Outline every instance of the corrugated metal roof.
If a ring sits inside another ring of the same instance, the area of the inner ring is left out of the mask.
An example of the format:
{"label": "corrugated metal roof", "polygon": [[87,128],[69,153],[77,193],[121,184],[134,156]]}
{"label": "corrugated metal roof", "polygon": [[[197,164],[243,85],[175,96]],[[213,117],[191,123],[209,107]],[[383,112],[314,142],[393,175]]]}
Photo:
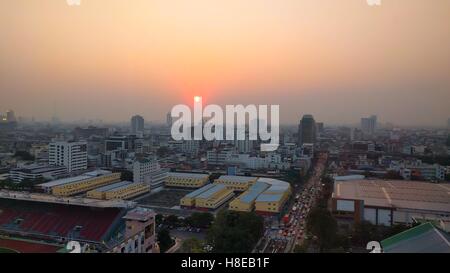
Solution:
{"label": "corrugated metal roof", "polygon": [[209,198],[216,193],[226,188],[226,186],[222,184],[216,184],[211,188],[197,196],[197,198],[209,199],[207,198]]}
{"label": "corrugated metal roof", "polygon": [[255,177],[237,176],[225,175],[223,175],[219,177],[218,180],[224,180],[239,183],[248,183],[255,180],[257,178]]}
{"label": "corrugated metal roof", "polygon": [[185,178],[202,179],[208,178],[210,176],[207,174],[189,173],[180,173],[170,172],[166,175],[169,177]]}
{"label": "corrugated metal roof", "polygon": [[381,244],[385,253],[450,253],[450,235],[436,228],[430,223],[425,223],[391,237],[382,241]]}
{"label": "corrugated metal roof", "polygon": [[335,182],[335,190],[332,197],[339,199],[364,200],[365,206],[384,207],[391,207],[407,209],[426,210],[450,213],[450,186],[447,184],[439,184],[423,182],[396,180],[357,180],[355,181]]}
{"label": "corrugated metal roof", "polygon": [[82,175],[80,176],[72,177],[60,179],[37,185],[39,187],[51,187],[58,186],[62,185],[76,182],[84,180],[90,179],[93,177],[91,176]]}
{"label": "corrugated metal roof", "polygon": [[250,203],[254,201],[257,197],[269,187],[269,185],[265,183],[259,182],[258,182],[253,185],[253,186],[249,188],[249,190],[238,197],[241,202],[246,203]]}
{"label": "corrugated metal roof", "polygon": [[[115,191],[130,187],[130,186],[135,183],[130,182],[130,183],[119,186],[111,189],[105,192],[108,192]],[[138,183],[141,184],[143,183]]]}
{"label": "corrugated metal roof", "polygon": [[192,192],[186,195],[185,197],[192,198],[193,198],[206,191],[211,188],[215,186],[214,184],[208,184],[203,187]]}
{"label": "corrugated metal roof", "polygon": [[257,197],[256,202],[277,202],[281,200],[283,196],[282,194],[262,194]]}
{"label": "corrugated metal roof", "polygon": [[95,177],[100,176],[107,175],[113,173],[111,171],[101,170],[95,170],[97,171],[93,171],[85,173],[83,175],[72,177],[60,179],[37,185],[39,187],[52,187],[78,182],[84,180],[91,179]]}
{"label": "corrugated metal roof", "polygon": [[100,192],[106,192],[111,190],[114,189],[124,186],[127,186],[133,183],[129,181],[123,181],[121,182],[116,183],[109,185],[108,185],[95,189],[95,191]]}

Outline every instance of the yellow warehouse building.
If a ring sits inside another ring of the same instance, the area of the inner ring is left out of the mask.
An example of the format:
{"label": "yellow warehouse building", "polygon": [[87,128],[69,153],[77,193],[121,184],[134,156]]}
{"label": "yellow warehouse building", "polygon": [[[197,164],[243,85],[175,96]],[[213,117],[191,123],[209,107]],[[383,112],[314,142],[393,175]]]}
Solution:
{"label": "yellow warehouse building", "polygon": [[278,180],[266,178],[261,178],[257,181],[271,184],[271,186],[256,198],[255,203],[255,209],[257,213],[264,214],[276,214],[280,213],[288,199],[291,194],[292,190],[290,184],[286,182]]}
{"label": "yellow warehouse building", "polygon": [[209,184],[205,186],[190,193],[183,197],[180,201],[180,206],[183,207],[191,208],[195,206],[195,199],[197,196],[215,186],[213,185],[215,184]]}
{"label": "yellow warehouse building", "polygon": [[216,184],[211,188],[197,196],[195,199],[195,206],[200,209],[213,210],[217,209],[219,207],[229,200],[234,196],[234,192],[225,185],[221,184]]}
{"label": "yellow warehouse building", "polygon": [[255,201],[260,194],[270,187],[270,185],[266,183],[261,182],[257,182],[252,186],[245,192],[239,196],[230,203],[229,208],[230,210],[246,212],[250,212],[254,210],[255,206]]}
{"label": "yellow warehouse building", "polygon": [[70,196],[82,193],[103,186],[115,183],[120,181],[121,175],[120,173],[113,173],[109,171],[98,170],[96,171],[89,172],[79,176],[66,178],[53,181],[37,185],[37,187],[45,191],[54,195],[63,197]]}
{"label": "yellow warehouse building", "polygon": [[97,199],[107,200],[116,199],[127,199],[146,193],[150,192],[150,185],[143,183],[135,183],[127,181],[116,183],[92,190],[87,193],[87,197]]}
{"label": "yellow warehouse building", "polygon": [[176,173],[170,172],[172,173],[168,173],[165,182],[165,186],[170,187],[194,188],[200,188],[207,184],[209,181],[209,175],[207,174],[184,173]]}
{"label": "yellow warehouse building", "polygon": [[244,192],[256,182],[258,178],[256,177],[237,176],[223,175],[216,179],[214,183],[217,184],[221,184],[225,185],[230,189],[234,191],[240,191]]}

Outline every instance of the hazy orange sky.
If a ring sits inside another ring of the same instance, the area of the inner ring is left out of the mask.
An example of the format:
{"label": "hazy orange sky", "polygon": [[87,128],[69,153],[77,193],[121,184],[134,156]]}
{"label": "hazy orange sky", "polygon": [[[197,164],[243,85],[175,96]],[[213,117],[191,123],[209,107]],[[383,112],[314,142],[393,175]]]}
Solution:
{"label": "hazy orange sky", "polygon": [[202,95],[206,103],[227,104],[280,104],[282,123],[297,123],[303,113],[311,113],[318,120],[328,123],[355,123],[363,116],[377,114],[382,122],[390,121],[399,124],[412,125],[416,124],[445,125],[450,115],[450,0],[382,0],[381,7],[370,7],[362,0],[83,0],[80,7],[68,6],[65,0],[0,0],[0,113],[12,108],[20,116],[48,119],[55,113],[63,120],[92,119],[127,121],[132,114],[141,114],[148,120],[163,120],[173,105],[184,102],[194,95]]}

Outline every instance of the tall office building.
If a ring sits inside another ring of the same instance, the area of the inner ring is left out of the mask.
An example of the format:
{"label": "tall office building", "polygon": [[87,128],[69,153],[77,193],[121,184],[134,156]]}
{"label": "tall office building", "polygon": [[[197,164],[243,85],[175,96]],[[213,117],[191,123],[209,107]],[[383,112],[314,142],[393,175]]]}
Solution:
{"label": "tall office building", "polygon": [[144,119],[142,116],[136,115],[131,118],[131,129],[132,133],[137,134],[135,133],[142,132],[140,133],[144,132]]}
{"label": "tall office building", "polygon": [[301,121],[300,121],[298,133],[298,143],[300,147],[304,144],[314,144],[316,140],[317,131],[317,127],[314,119],[313,116],[308,114],[309,115],[304,115]]}
{"label": "tall office building", "polygon": [[173,121],[173,119],[171,115],[171,112],[169,112],[168,114],[167,112],[166,120],[166,124],[168,127],[172,127]]}
{"label": "tall office building", "polygon": [[375,132],[377,124],[377,116],[373,115],[370,117],[361,119],[361,130],[366,134],[372,134]]}
{"label": "tall office building", "polygon": [[14,111],[11,110],[7,111],[6,116],[7,123],[8,122],[15,122],[17,121],[15,115]]}
{"label": "tall office building", "polygon": [[138,158],[134,161],[133,166],[133,179],[134,183],[145,183],[150,185],[151,189],[154,189],[163,186],[167,176],[168,170],[161,168],[159,163],[155,156],[150,156],[143,158]]}
{"label": "tall office building", "polygon": [[49,164],[53,166],[64,166],[67,168],[68,172],[72,172],[87,169],[88,164],[87,149],[87,142],[83,141],[77,141],[79,142],[71,141],[54,141],[49,144]]}

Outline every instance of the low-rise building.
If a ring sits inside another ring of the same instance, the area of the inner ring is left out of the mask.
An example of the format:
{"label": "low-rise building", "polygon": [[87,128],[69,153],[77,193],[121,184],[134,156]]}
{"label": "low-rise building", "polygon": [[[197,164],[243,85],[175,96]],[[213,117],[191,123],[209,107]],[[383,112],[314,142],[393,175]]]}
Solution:
{"label": "low-rise building", "polygon": [[446,176],[446,168],[438,164],[427,164],[423,163],[419,160],[415,161],[409,162],[391,162],[390,170],[397,171],[403,178],[407,180],[414,179],[419,179],[433,181],[444,181]]}
{"label": "low-rise building", "polygon": [[270,187],[270,185],[266,183],[260,182],[256,182],[255,184],[250,187],[247,191],[243,193],[235,199],[230,203],[229,208],[230,210],[248,212],[253,211],[255,207],[255,202],[259,195],[265,191],[266,189]]}
{"label": "low-rise building", "polygon": [[292,192],[290,184],[286,182],[274,179],[266,178],[259,178],[257,182],[262,182],[270,184],[271,186],[256,198],[255,203],[255,210],[258,214],[267,215],[279,214],[288,200]]}
{"label": "low-rise building", "polygon": [[194,208],[195,206],[195,199],[197,196],[215,186],[213,185],[215,184],[208,184],[203,187],[192,192],[183,197],[180,201],[180,203],[181,207],[186,208]]}
{"label": "low-rise building", "polygon": [[233,190],[222,184],[217,184],[195,197],[195,205],[197,209],[206,210],[214,210],[218,208],[224,204],[234,196]]}
{"label": "low-rise building", "polygon": [[214,181],[215,184],[221,184],[225,185],[230,189],[234,190],[235,191],[245,191],[256,182],[258,178],[256,177],[237,176],[223,175]]}
{"label": "low-rise building", "polygon": [[27,180],[48,179],[52,179],[63,176],[68,174],[67,172],[67,168],[63,166],[57,167],[45,165],[41,165],[37,166],[25,166],[21,168],[12,169],[9,173],[9,178],[13,181],[18,183]]}
{"label": "low-rise building", "polygon": [[150,191],[150,185],[143,183],[135,183],[127,181],[120,182],[98,188],[87,192],[87,197],[97,199],[109,200],[114,199],[123,199],[123,200],[132,198],[141,195]]}
{"label": "low-rise building", "polygon": [[207,174],[185,173],[177,173],[171,172],[167,174],[165,182],[165,186],[170,187],[195,188],[200,188],[207,184],[209,181],[209,175]]}
{"label": "low-rise building", "polygon": [[450,253],[450,235],[446,232],[435,227],[432,223],[427,222],[400,233],[381,241],[381,245],[384,253]]}
{"label": "low-rise building", "polygon": [[439,184],[422,182],[395,180],[357,180],[353,181],[335,182],[334,189],[332,196],[332,212],[342,225],[351,225],[356,222],[367,221],[371,222],[372,224],[390,226],[396,224],[409,224],[413,223],[414,219],[421,219],[439,221],[440,219],[450,217],[450,186],[447,184]]}
{"label": "low-rise building", "polygon": [[103,186],[115,183],[120,181],[121,175],[120,173],[113,173],[109,171],[98,170],[96,171],[89,172],[79,176],[66,178],[53,181],[37,185],[37,189],[38,188],[45,192],[50,193],[57,196],[70,196],[81,193]]}

